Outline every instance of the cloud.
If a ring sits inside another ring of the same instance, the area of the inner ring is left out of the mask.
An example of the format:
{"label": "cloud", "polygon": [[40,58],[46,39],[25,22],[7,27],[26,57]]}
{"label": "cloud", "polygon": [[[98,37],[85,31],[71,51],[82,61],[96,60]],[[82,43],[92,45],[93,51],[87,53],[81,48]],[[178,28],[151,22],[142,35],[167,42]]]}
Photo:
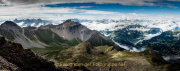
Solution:
{"label": "cloud", "polygon": [[73,13],[72,9],[73,10],[75,9],[65,8],[57,8],[43,7],[0,7],[1,10],[0,13],[1,11],[0,15],[13,15],[28,14],[32,14],[47,13]]}
{"label": "cloud", "polygon": [[[168,30],[172,28],[167,26],[172,25],[170,26],[174,27],[176,26],[171,24],[173,24],[172,22],[168,22],[168,20],[171,21],[180,20],[180,16],[168,15],[164,15],[143,14],[129,13],[125,14],[116,12],[106,11],[95,10],[91,10],[81,9],[84,8],[89,8],[93,6],[88,6],[70,7],[47,7],[36,5],[25,5],[23,6],[0,6],[0,20],[14,20],[15,18],[22,19],[28,19],[36,18],[34,19],[40,18],[46,20],[55,20],[57,21],[76,18],[81,19],[89,19],[93,20],[104,19],[117,19],[134,20],[138,19],[139,20],[156,20],[149,22],[152,24],[146,23],[148,22],[143,22],[142,25],[147,25],[151,27],[161,26],[159,27],[163,29],[164,30]],[[128,24],[124,22],[116,23],[109,22],[111,23],[106,25],[105,25],[101,23],[93,22],[92,22],[90,26],[91,27],[94,29],[97,29],[93,26],[97,26],[98,24],[98,30],[111,29],[112,27],[112,30],[120,29],[122,27],[115,28],[117,24]],[[156,23],[157,23],[158,20],[161,23],[156,25],[150,25]],[[143,10],[145,9],[140,9],[137,11]],[[129,24],[133,23],[135,22],[129,22]],[[167,21],[162,21],[165,20]],[[87,23],[82,23],[85,24]],[[165,23],[167,24],[162,24]]]}
{"label": "cloud", "polygon": [[79,6],[81,7],[77,7],[80,8],[90,8],[94,6]]}
{"label": "cloud", "polygon": [[135,10],[134,10],[133,12],[139,12]]}
{"label": "cloud", "polygon": [[127,50],[128,50],[136,52],[140,52],[145,50],[145,48],[142,48],[138,49],[135,47],[131,47],[124,45],[120,43],[117,43],[117,41],[116,43],[112,38],[113,42],[115,42],[115,44],[116,44],[121,47]]}
{"label": "cloud", "polygon": [[[72,7],[58,7],[54,8],[50,7],[45,7],[37,5],[34,6],[30,5],[28,6],[0,6],[0,19],[7,19],[22,18],[52,18],[67,17],[67,16],[74,17],[73,15],[86,15],[90,14],[88,15],[94,14],[92,15],[98,14],[105,15],[109,14],[107,15],[114,14],[120,14],[117,12],[104,11],[96,10],[86,10],[81,8],[89,8],[93,6],[88,6]],[[66,15],[69,14],[71,15]]]}
{"label": "cloud", "polygon": [[59,3],[92,3],[92,2],[101,4],[108,3],[118,3],[124,5],[134,5],[143,6],[144,5],[149,6],[153,6],[156,4],[153,2],[158,2],[158,0],[0,0],[1,3],[4,4],[2,3],[6,4],[10,4],[17,5],[22,4],[20,5],[33,4],[44,4]]}
{"label": "cloud", "polygon": [[132,12],[137,12],[142,11],[145,9],[141,9],[137,10],[135,10]]}
{"label": "cloud", "polygon": [[133,30],[145,32],[145,31],[149,31],[151,29],[144,28],[140,27],[142,28],[131,28],[128,30]]}
{"label": "cloud", "polygon": [[180,0],[0,0],[0,6],[1,4],[5,5],[3,4],[8,5],[33,5],[31,4],[39,5],[54,4],[69,3],[94,3],[101,4],[105,4],[109,3],[107,4],[113,4],[111,3],[116,4],[128,5],[139,6],[165,6],[162,4],[166,4],[164,5],[171,8],[178,8],[174,6],[167,2],[164,1],[180,1]]}
{"label": "cloud", "polygon": [[76,7],[77,6],[73,7],[65,7],[68,8],[75,8],[73,9],[82,8],[80,9],[85,8],[92,8],[94,6],[82,6]]}
{"label": "cloud", "polygon": [[168,7],[176,9],[180,7],[171,6],[173,5],[169,5],[166,7]]}
{"label": "cloud", "polygon": [[[112,31],[124,28],[124,26],[123,26],[122,27],[118,25],[126,25],[128,24],[124,22],[113,22],[109,21],[111,20],[107,21],[107,24],[101,23],[94,20],[91,21],[93,22],[82,22],[80,23],[86,26],[92,30],[96,30],[100,31],[104,30],[109,29],[109,31]],[[101,19],[100,21],[102,21]],[[118,26],[118,27],[117,28],[117,26]]]}
{"label": "cloud", "polygon": [[0,4],[5,4],[1,1],[3,0],[0,0]]}
{"label": "cloud", "polygon": [[176,9],[177,8],[179,7],[174,6],[173,3],[167,3],[171,1],[169,1],[165,2],[160,2],[158,5],[162,7],[164,6]]}
{"label": "cloud", "polygon": [[180,1],[180,0],[167,0],[170,1]]}
{"label": "cloud", "polygon": [[79,13],[82,14],[118,14],[118,12],[112,12],[104,11],[92,10],[81,10],[85,12],[83,13]]}
{"label": "cloud", "polygon": [[151,34],[145,35],[145,36],[143,40],[148,40],[154,37],[161,35],[162,32],[160,32],[155,34]]}
{"label": "cloud", "polygon": [[[142,28],[132,28],[129,30],[134,30],[143,31],[141,32],[147,31],[151,28],[158,28],[162,29],[163,32],[166,31],[174,29],[177,27],[180,27],[180,17],[178,16],[174,16],[166,15],[168,16],[154,15],[149,15],[133,14],[120,14],[122,15],[113,16],[113,18],[111,16],[105,17],[107,16],[103,16],[102,15],[103,19],[97,20],[99,18],[93,18],[88,21],[82,22],[81,23],[89,28],[93,30],[97,30],[100,31],[108,29],[109,31],[113,31],[116,30],[121,29],[129,25],[136,25],[138,24],[146,27]],[[152,35],[147,35],[145,39],[148,39],[154,36],[158,35],[160,34],[154,34]],[[80,20],[85,20],[89,17],[82,19]],[[116,19],[112,19],[114,18],[116,18]],[[105,19],[107,20],[104,20]]]}

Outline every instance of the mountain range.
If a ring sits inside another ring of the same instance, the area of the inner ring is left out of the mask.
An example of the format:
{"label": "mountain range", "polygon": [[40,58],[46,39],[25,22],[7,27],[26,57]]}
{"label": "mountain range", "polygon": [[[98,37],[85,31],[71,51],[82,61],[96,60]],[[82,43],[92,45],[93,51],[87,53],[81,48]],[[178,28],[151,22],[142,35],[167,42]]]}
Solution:
{"label": "mountain range", "polygon": [[1,35],[12,41],[22,44],[23,47],[28,48],[39,50],[43,48],[48,49],[50,48],[53,51],[46,50],[47,52],[40,53],[43,55],[57,50],[62,50],[68,48],[72,46],[74,46],[82,42],[86,41],[90,42],[93,46],[99,46],[104,45],[113,46],[118,50],[125,50],[114,43],[114,42],[102,34],[94,30],[91,30],[77,22],[75,22],[71,20],[68,20],[58,25],[52,25],[52,24],[44,26],[37,27],[33,27],[29,26],[30,27],[24,27],[22,28],[15,23],[11,21],[7,21],[1,24],[0,29],[0,35]]}
{"label": "mountain range", "polygon": [[[145,28],[145,26],[137,25],[130,25],[125,28],[114,31],[107,30],[105,31],[101,31],[91,30],[78,22],[70,20],[67,20],[62,23],[58,25],[48,24],[50,25],[43,25],[39,27],[34,27],[30,26],[26,27],[21,27],[15,23],[11,21],[7,21],[1,24],[0,29],[0,35],[5,36],[0,41],[0,46],[2,54],[0,54],[5,62],[9,64],[15,64],[9,67],[12,68],[19,68],[22,70],[29,68],[31,71],[31,67],[36,69],[36,70],[41,69],[46,69],[46,66],[42,67],[38,65],[34,68],[32,63],[36,61],[44,61],[40,64],[46,63],[46,60],[40,59],[37,55],[35,59],[31,59],[34,54],[35,53],[50,61],[54,62],[56,67],[53,66],[53,63],[50,64],[50,68],[55,70],[60,70],[64,69],[71,70],[82,70],[97,71],[101,69],[116,71],[118,67],[92,67],[84,66],[76,67],[70,68],[72,67],[66,67],[58,66],[58,64],[62,62],[65,63],[88,63],[86,62],[93,63],[109,63],[126,62],[125,67],[119,68],[128,71],[134,70],[141,71],[147,70],[160,71],[164,70],[171,71],[175,71],[180,69],[179,64],[172,64],[166,61],[161,56],[164,55],[179,54],[179,44],[178,46],[179,40],[179,30],[172,32],[172,31],[162,32],[161,29],[159,28],[152,28],[147,31],[141,32],[143,31],[138,31],[131,28]],[[117,42],[127,46],[139,49],[142,48],[147,48],[140,52],[134,52],[127,50],[120,46],[114,42]],[[145,39],[147,35],[151,35],[153,34],[159,34],[149,38]],[[29,63],[30,67],[22,67],[22,63],[25,66]],[[19,60],[13,56],[20,56]],[[26,62],[28,59],[33,62],[27,63]],[[27,56],[27,58],[23,59],[23,55]],[[2,53],[6,51],[8,53]],[[2,70],[7,69],[6,67]],[[24,51],[28,51],[27,53]],[[10,53],[10,55],[7,54]],[[105,35],[102,34],[107,34]]]}
{"label": "mountain range", "polygon": [[[83,22],[95,22],[92,20],[88,20],[72,19],[74,24],[68,24],[68,21],[64,20],[62,21],[65,21],[61,24],[57,25],[50,24],[51,22],[47,20],[36,19],[18,20],[16,19],[13,21],[17,23],[24,22],[23,25],[29,24],[25,27],[22,29],[18,29],[20,30],[19,33],[20,32],[17,36],[22,35],[20,36],[25,36],[21,38],[14,38],[14,34],[18,34],[18,31],[16,31],[17,32],[13,34],[11,33],[6,33],[3,35],[12,34],[10,35],[6,36],[7,38],[11,40],[12,39],[20,43],[19,40],[24,41],[22,45],[25,47],[38,47],[43,48],[46,46],[58,46],[60,45],[59,42],[64,44],[62,45],[76,45],[81,42],[84,41],[90,41],[92,42],[97,41],[99,42],[92,45],[97,45],[97,46],[103,43],[105,43],[108,45],[114,45],[114,43],[103,42],[105,40],[92,40],[90,39],[99,38],[98,36],[100,36],[104,39],[108,39],[106,38],[107,36],[109,39],[113,39],[114,41],[129,47],[129,49],[133,49],[131,48],[136,46],[135,45],[140,43],[145,40],[149,40],[154,37],[157,36],[158,36],[164,31],[160,28],[148,28],[147,26],[143,26],[139,24],[132,24],[127,25],[120,29],[114,30],[114,31],[109,29],[96,31],[88,29],[89,26],[85,26],[77,22],[85,23]],[[129,23],[133,20],[110,20],[104,19],[102,20],[94,20],[98,23],[109,24],[107,23],[116,22],[116,23],[123,22]],[[153,21],[137,20],[132,21],[136,23],[145,22],[151,22]],[[60,39],[55,39],[50,35],[55,34],[53,35],[57,37]],[[178,28],[177,26],[174,30],[174,31],[178,30]],[[119,27],[123,25],[118,25],[114,28]],[[54,41],[52,44],[51,42],[55,40],[56,42],[54,45]],[[43,34],[47,36],[43,37],[41,37],[42,35]],[[45,37],[46,37],[51,38],[45,40]],[[36,22],[36,26],[32,24]],[[135,48],[139,49],[140,47],[138,46]],[[11,32],[15,32],[11,30],[10,30],[8,31]],[[43,33],[39,34],[41,30]],[[63,42],[67,41],[68,43],[68,44]],[[43,24],[40,26],[41,23],[45,23]],[[113,41],[109,40],[107,40],[111,42]],[[118,47],[116,44],[115,46],[118,48]],[[101,35],[96,35],[96,34],[100,34]],[[28,42],[26,41],[23,40],[28,40]],[[67,46],[65,47],[69,47],[71,46]],[[97,37],[93,37],[93,36],[96,36]],[[92,38],[91,35],[93,35]],[[78,27],[76,28],[73,27]],[[104,35],[106,36],[105,38]],[[61,39],[63,38],[64,40]],[[71,42],[76,42],[74,43]]]}
{"label": "mountain range", "polygon": [[[85,25],[87,27],[83,28],[73,29],[75,32],[74,34],[72,30],[71,24],[65,25],[52,25],[51,21],[49,20],[33,19],[19,20],[16,19],[12,22],[18,23],[23,22],[23,24],[17,24],[21,27],[23,27],[24,24],[25,25],[30,27],[26,27],[24,26],[24,30],[20,30],[21,32],[24,31],[26,31],[22,33],[28,38],[30,38],[30,40],[31,44],[29,44],[26,42],[24,42],[23,46],[28,47],[44,47],[45,44],[53,45],[54,47],[54,44],[48,43],[46,41],[48,40],[43,40],[43,38],[40,40],[44,42],[43,43],[36,41],[34,44],[34,39],[36,39],[37,36],[40,36],[38,31],[42,31],[43,30],[39,30],[42,29],[46,28],[46,30],[51,30],[51,31],[61,37],[58,39],[63,38],[68,41],[75,41],[76,43],[76,44],[72,43],[75,45],[79,43],[83,41],[89,41],[91,40],[86,40],[94,33],[99,33],[99,32],[109,38],[109,39],[113,39],[114,41],[127,46],[130,46],[130,49],[140,42],[145,40],[149,40],[154,37],[159,35],[163,32],[165,32],[164,29],[160,28],[150,28],[146,25],[134,24],[130,24],[126,25],[124,24],[116,25],[113,29],[117,28],[116,29],[116,30],[109,29],[103,30],[94,31],[89,29],[88,27],[92,28],[91,27],[84,24],[80,26],[78,26],[78,24],[77,22],[74,26],[80,27]],[[106,19],[100,20],[89,20],[71,19],[75,22],[76,21],[82,23],[88,22],[93,24],[95,22],[100,24],[102,23],[105,25],[111,23],[133,23],[143,23],[147,22],[148,23],[152,23],[154,22],[154,26],[155,25],[163,23],[169,23],[165,21],[159,23],[157,22],[149,20],[110,20]],[[39,27],[40,29],[37,30],[32,32],[33,29],[30,28],[38,29],[35,27]],[[177,31],[180,28],[177,27],[171,30]],[[8,37],[12,37],[8,39],[14,38],[10,35],[6,36]],[[172,23],[176,24],[178,22],[173,21]],[[61,20],[65,23],[67,21],[65,20]],[[97,44],[92,44],[95,45],[99,45],[99,43],[95,43]],[[107,45],[113,45],[113,43],[109,44]],[[31,32],[27,30],[31,29]],[[34,34],[30,34],[29,34],[29,32],[32,33]],[[61,30],[63,29],[68,29],[66,30]],[[119,28],[119,27],[123,27],[124,28]],[[46,32],[44,30],[44,32],[42,34]],[[34,35],[35,34],[36,34],[35,38]],[[62,42],[62,41],[58,41],[58,42]],[[32,45],[36,45],[34,46],[30,46]],[[33,40],[31,43],[32,38]],[[11,31],[12,30],[8,31],[11,32]],[[72,33],[71,34],[71,35],[68,34]],[[93,35],[96,36],[96,35],[97,34]],[[126,43],[123,42],[126,41]],[[45,42],[47,43],[43,44]],[[105,42],[104,42],[102,43],[107,43]],[[136,47],[139,48],[139,46]],[[27,46],[24,45],[29,45]],[[34,24],[35,22],[35,26]],[[110,41],[112,40],[108,40]],[[101,40],[100,42],[102,42]],[[43,23],[45,24],[42,24]],[[55,29],[56,28],[58,29]],[[88,29],[90,30],[87,30]],[[87,32],[89,33],[86,33]],[[39,44],[36,44],[37,43]],[[44,46],[41,46],[42,45]]]}
{"label": "mountain range", "polygon": [[41,25],[45,25],[52,24],[52,22],[46,20],[38,19],[31,19],[21,20],[15,19],[13,22],[18,24],[19,26],[24,27],[32,26],[35,27],[40,27]]}

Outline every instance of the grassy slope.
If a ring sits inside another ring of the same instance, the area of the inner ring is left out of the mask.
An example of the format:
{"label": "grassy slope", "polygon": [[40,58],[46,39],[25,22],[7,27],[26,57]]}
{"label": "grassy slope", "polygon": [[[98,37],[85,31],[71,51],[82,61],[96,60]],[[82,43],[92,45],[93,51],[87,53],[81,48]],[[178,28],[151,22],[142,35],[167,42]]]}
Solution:
{"label": "grassy slope", "polygon": [[46,59],[50,59],[56,56],[59,52],[68,48],[72,46],[74,46],[80,43],[76,40],[74,39],[69,41],[67,40],[66,40],[62,43],[58,45],[51,46],[47,46],[44,48],[38,48],[36,47],[30,48],[32,51],[42,56],[45,56]]}
{"label": "grassy slope", "polygon": [[[170,64],[167,62],[160,56],[155,52],[149,48],[142,52],[138,52],[124,51],[118,51],[114,50],[111,46],[102,46],[92,47],[89,42],[84,42],[82,43],[67,49],[61,51],[57,54],[55,55],[54,60],[57,62],[54,64],[63,63],[94,63],[92,62],[99,63],[117,63],[126,61],[128,66],[121,69],[131,69],[129,68],[133,67],[138,70],[139,70],[143,69],[140,67],[146,67],[145,70],[161,71],[165,69],[171,69],[171,64]],[[176,67],[178,67],[177,65]],[[166,67],[170,67],[168,68]]]}
{"label": "grassy slope", "polygon": [[[157,62],[161,62],[161,60],[163,65],[163,61],[165,63],[167,62],[163,60],[162,57],[158,56],[158,54],[149,49],[148,49],[143,52],[138,53],[138,52],[122,51],[114,52],[112,45],[111,47],[107,46],[99,46],[94,48],[91,46],[86,47],[85,44],[89,44],[91,43],[86,43],[84,42],[76,46],[74,46],[68,49],[63,50],[57,55],[55,60],[57,60],[59,62],[74,62],[74,60],[79,60],[83,62],[83,64],[85,59],[86,61],[84,62],[110,62],[108,61],[116,62],[115,58],[125,58],[138,57],[142,57],[142,56],[146,58],[147,58],[148,62],[149,61],[148,59],[155,58],[159,58],[162,59]],[[91,51],[89,54],[88,51]],[[90,48],[89,50],[87,49]],[[151,53],[148,52],[153,52]],[[112,53],[110,54],[107,53]],[[91,53],[92,52],[94,53]],[[95,53],[97,54],[94,54]]]}
{"label": "grassy slope", "polygon": [[66,49],[60,52],[59,53],[56,57],[55,59],[59,62],[68,62],[66,63],[71,62],[76,62],[83,63],[88,62],[92,60],[91,57],[91,55],[88,55],[88,50],[89,52],[92,46],[89,46],[87,49],[84,44],[91,44],[89,43],[80,43],[82,44],[78,44],[77,46],[74,46],[68,49]]}
{"label": "grassy slope", "polygon": [[45,48],[40,48],[34,47],[30,48],[32,51],[42,56],[46,56],[47,59],[49,59],[55,55],[59,52],[72,46],[74,46],[80,43],[75,39],[71,40],[65,40],[57,35],[57,34],[54,33],[50,30],[46,29],[42,29],[32,30],[24,29],[25,35],[26,36],[31,40],[36,41],[38,40],[48,45],[49,46],[45,46]]}
{"label": "grassy slope", "polygon": [[52,30],[44,29],[39,29],[31,31],[27,29],[24,29],[24,32],[25,36],[26,36],[30,39],[35,41],[38,40],[46,44],[50,45],[59,44],[65,41],[64,40],[64,39],[60,37],[56,34],[51,31]]}
{"label": "grassy slope", "polygon": [[[70,47],[78,44],[78,42],[74,40],[68,41],[66,39],[65,43],[61,43],[61,45],[56,45],[58,46],[54,45],[56,46],[47,46],[44,48],[40,48],[34,47],[30,48],[32,51],[42,56],[43,56],[47,55],[47,59],[49,59],[61,51],[66,49]],[[74,42],[76,43],[73,43]]]}

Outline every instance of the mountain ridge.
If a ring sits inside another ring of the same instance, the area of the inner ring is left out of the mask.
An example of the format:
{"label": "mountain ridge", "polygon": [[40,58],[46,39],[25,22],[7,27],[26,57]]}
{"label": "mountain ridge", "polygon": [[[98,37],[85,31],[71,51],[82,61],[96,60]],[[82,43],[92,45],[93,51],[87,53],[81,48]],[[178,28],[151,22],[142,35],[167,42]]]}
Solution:
{"label": "mountain ridge", "polygon": [[[69,20],[66,21],[61,24],[57,25],[50,25],[42,26],[39,28],[45,29],[49,29],[51,30],[60,36],[68,40],[72,40],[74,39],[78,41],[78,42],[81,41],[89,41],[91,43],[100,43],[96,41],[91,41],[91,39],[95,40],[97,40],[92,38],[100,37],[100,39],[102,39],[105,43],[107,40],[107,43],[110,43],[109,46],[115,46],[115,48],[119,50],[123,50],[124,49],[118,46],[116,46],[116,44],[108,38],[102,34],[97,31],[88,29],[88,28],[84,26],[78,22],[75,22],[69,19]],[[98,45],[109,45],[107,44],[101,43]],[[93,46],[98,46],[94,44],[93,44]],[[92,36],[95,35],[97,36]]]}
{"label": "mountain ridge", "polygon": [[[65,45],[69,45],[71,46],[76,45],[84,41],[89,41],[91,43],[97,43],[100,45],[107,45],[103,42],[104,43],[99,43],[97,42],[98,40],[105,41],[106,43],[110,43],[109,46],[115,46],[116,49],[120,50],[124,50],[124,49],[118,46],[112,41],[102,34],[97,31],[88,29],[88,28],[84,26],[78,22],[73,21],[69,19],[61,24],[57,25],[48,25],[37,27],[26,27],[22,28],[13,22],[8,21],[2,24],[2,25],[10,23],[16,25],[17,28],[12,29],[10,26],[6,26],[11,28],[9,30],[6,28],[2,28],[2,31],[0,31],[0,35],[2,35],[11,40],[22,44],[23,46],[28,48],[35,47],[43,48],[51,46],[63,46],[65,43]],[[100,37],[100,39],[96,39],[97,41],[93,41],[89,40],[93,38],[94,37]],[[94,33],[96,36],[91,37]],[[9,31],[7,32],[5,33],[4,31]],[[70,46],[65,46],[66,48]],[[92,46],[96,46],[98,45],[94,45]],[[9,36],[11,37],[8,37]],[[71,45],[72,44],[74,45]]]}

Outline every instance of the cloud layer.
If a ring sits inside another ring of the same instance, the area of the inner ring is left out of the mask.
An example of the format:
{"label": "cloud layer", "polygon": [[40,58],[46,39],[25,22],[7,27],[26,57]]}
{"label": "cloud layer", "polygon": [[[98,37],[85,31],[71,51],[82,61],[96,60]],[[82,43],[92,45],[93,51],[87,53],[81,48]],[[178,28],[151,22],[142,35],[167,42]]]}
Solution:
{"label": "cloud layer", "polygon": [[50,7],[45,7],[37,5],[33,6],[29,5],[31,6],[0,6],[0,19],[13,19],[18,18],[20,19],[25,18],[23,19],[28,18],[60,18],[65,17],[63,18],[67,17],[67,18],[71,17],[71,18],[76,16],[77,17],[78,15],[81,16],[86,14],[87,16],[88,14],[92,16],[93,15],[98,14],[103,15],[116,14],[120,14],[117,12],[102,11],[96,10],[87,10],[83,8],[89,8],[93,6],[88,6],[72,7],[58,7],[54,8]]}
{"label": "cloud layer", "polygon": [[[104,19],[119,19],[134,20],[138,19],[139,20],[159,20],[161,23],[163,19],[164,20],[168,20],[172,21],[176,20],[180,20],[180,16],[168,15],[161,15],[145,14],[127,13],[114,12],[110,10],[109,11],[95,10],[91,7],[95,7],[93,6],[87,6],[69,7],[51,7],[41,6],[46,4],[63,3],[86,3],[93,2],[102,4],[111,3],[115,4],[116,3],[124,5],[136,5],[140,6],[144,5],[153,6],[159,5],[156,3],[161,3],[162,1],[163,0],[158,1],[160,0],[0,0],[0,3],[5,5],[0,5],[0,20],[14,20],[15,18],[22,19],[30,19],[35,18],[35,19],[39,18],[47,20],[56,20],[54,21],[60,20],[58,21],[63,20],[76,18],[81,19],[89,19],[93,20]],[[99,28],[106,29],[102,27],[102,25],[111,28],[116,27],[112,25],[113,23],[110,25],[97,24],[100,26],[96,28]],[[144,9],[140,9],[136,11],[142,11],[146,9]],[[180,1],[178,0],[168,0],[171,1]],[[173,7],[174,6],[169,5],[169,7]],[[97,22],[93,22],[90,24],[92,24]],[[161,24],[163,28],[164,25],[162,24]],[[166,27],[169,24],[165,25]],[[161,25],[157,25],[155,26],[159,26]],[[98,25],[96,24],[95,24],[93,25]],[[85,21],[84,24],[86,23]],[[89,9],[90,8],[92,9]],[[145,23],[146,25],[146,22]]]}
{"label": "cloud layer", "polygon": [[151,2],[158,2],[158,0],[0,0],[0,3],[3,4],[42,4],[46,3],[44,4],[51,3],[91,3],[89,2],[102,3],[100,4],[105,3],[117,3],[125,5],[151,5],[149,6],[155,5]]}
{"label": "cloud layer", "polygon": [[43,4],[41,5],[45,4],[49,4],[62,3],[96,3],[100,4],[113,3],[118,4],[116,3],[124,5],[129,5],[144,6],[156,6],[167,4],[167,6],[169,6],[173,7],[173,6],[167,3],[162,2],[165,1],[180,1],[178,0],[0,0],[0,4],[16,5],[23,5],[38,4]]}

